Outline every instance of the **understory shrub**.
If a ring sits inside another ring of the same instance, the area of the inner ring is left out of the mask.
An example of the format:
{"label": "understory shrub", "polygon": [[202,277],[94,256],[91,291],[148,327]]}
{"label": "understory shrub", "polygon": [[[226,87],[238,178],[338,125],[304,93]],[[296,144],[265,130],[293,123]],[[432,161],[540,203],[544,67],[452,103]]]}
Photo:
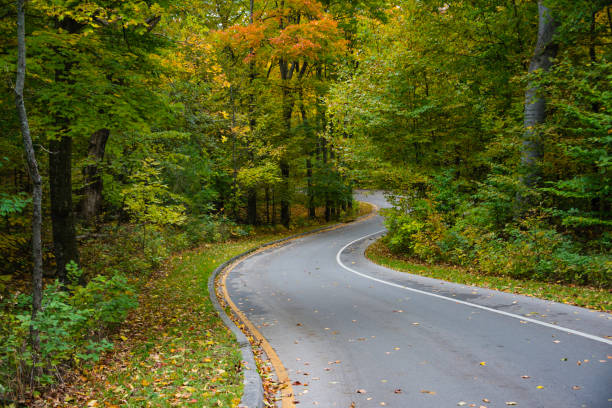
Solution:
{"label": "understory shrub", "polygon": [[[46,386],[56,381],[66,367],[83,362],[97,361],[103,352],[110,349],[112,345],[106,338],[108,332],[125,319],[129,311],[137,306],[136,293],[125,276],[115,273],[109,276],[98,276],[83,286],[77,284],[83,272],[72,262],[68,267],[68,275],[73,282],[65,287],[57,280],[44,288],[42,309],[32,320],[31,295],[16,294],[4,300],[0,305],[0,367],[0,396],[9,399],[17,399],[23,397],[24,392],[33,385]],[[40,339],[40,348],[36,362],[30,339],[30,326],[38,331]]]}
{"label": "understory shrub", "polygon": [[396,253],[402,253],[419,258],[429,263],[440,261],[442,256],[439,243],[446,231],[446,226],[440,213],[436,211],[434,203],[426,200],[415,200],[413,208],[398,208],[388,209],[384,211],[385,217],[385,224],[390,233],[387,235],[386,242],[389,248]]}
{"label": "understory shrub", "polygon": [[473,199],[464,196],[460,202],[438,186],[431,195],[442,199],[442,204],[428,197],[424,198],[409,196],[395,202],[395,208],[384,210],[385,222],[388,232],[384,242],[392,252],[415,258],[428,263],[441,262],[473,268],[492,275],[506,275],[514,278],[605,287],[612,287],[612,257],[605,253],[588,253],[570,234],[559,232],[551,222],[545,211],[535,212],[524,215],[519,219],[514,219],[512,210],[513,190],[511,184],[498,177],[496,186],[480,184],[478,192],[473,194]]}

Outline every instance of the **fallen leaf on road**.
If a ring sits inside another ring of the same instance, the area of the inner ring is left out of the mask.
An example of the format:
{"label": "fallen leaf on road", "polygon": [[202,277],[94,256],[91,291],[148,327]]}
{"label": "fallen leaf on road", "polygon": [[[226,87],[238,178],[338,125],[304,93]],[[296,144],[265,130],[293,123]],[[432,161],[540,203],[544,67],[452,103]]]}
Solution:
{"label": "fallen leaf on road", "polygon": [[393,310],[394,313],[403,313],[403,310]]}
{"label": "fallen leaf on road", "polygon": [[520,378],[527,379],[531,377],[527,375],[523,375],[524,376],[520,376],[522,377]]}
{"label": "fallen leaf on road", "polygon": [[543,389],[545,387],[541,385],[539,385],[535,388],[539,389]]}
{"label": "fallen leaf on road", "polygon": [[560,340],[554,340],[553,343],[557,343],[556,344],[560,343]]}
{"label": "fallen leaf on road", "polygon": [[571,389],[576,390],[580,390],[581,388],[581,387],[576,385],[571,387],[573,388]]}
{"label": "fallen leaf on road", "polygon": [[463,406],[467,405],[467,402],[463,401],[461,401],[456,404],[459,406]]}
{"label": "fallen leaf on road", "polygon": [[490,403],[490,400],[486,398],[483,398],[482,401],[486,403]]}
{"label": "fallen leaf on road", "polygon": [[428,390],[422,390],[419,392],[426,394],[435,395],[436,393],[436,392]]}
{"label": "fallen leaf on road", "polygon": [[506,402],[506,405],[512,406],[516,406],[517,404],[517,403],[513,401],[508,401],[510,402]]}
{"label": "fallen leaf on road", "polygon": [[396,394],[401,394],[402,392],[402,390],[401,389],[397,389],[393,392]]}
{"label": "fallen leaf on road", "polygon": [[356,392],[360,394],[364,394],[368,392],[364,389],[358,389]]}
{"label": "fallen leaf on road", "polygon": [[486,362],[483,361],[479,363],[481,366],[486,366]]}

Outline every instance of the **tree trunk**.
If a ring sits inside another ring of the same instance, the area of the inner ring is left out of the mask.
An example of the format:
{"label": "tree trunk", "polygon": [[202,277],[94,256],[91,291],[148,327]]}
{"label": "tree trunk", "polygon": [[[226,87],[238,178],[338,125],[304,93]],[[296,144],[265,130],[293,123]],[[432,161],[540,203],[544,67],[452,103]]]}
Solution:
{"label": "tree trunk", "polygon": [[91,225],[96,224],[101,207],[102,201],[102,193],[103,185],[98,163],[101,163],[104,157],[105,147],[110,134],[109,129],[102,129],[93,133],[89,141],[88,156],[89,163],[84,167],[83,172],[85,179],[85,186],[83,190],[83,199],[81,207],[81,213],[85,222]]}
{"label": "tree trunk", "polygon": [[265,192],[266,212],[266,224],[270,225],[270,189],[267,185],[265,188]]}
{"label": "tree trunk", "polygon": [[307,186],[308,204],[308,208],[309,218],[314,219],[316,218],[316,211],[314,198],[313,183],[313,175],[312,162],[310,157],[306,159],[307,175]]}
{"label": "tree trunk", "polygon": [[[256,121],[254,112],[255,100],[253,92],[253,83],[255,79],[255,63],[253,59],[249,64],[249,105],[248,109],[249,121],[249,126],[252,137],[254,137],[254,134],[256,125]],[[247,195],[247,219],[249,224],[253,225],[257,225],[257,187],[254,186],[249,188]],[[250,9],[249,20],[251,26],[254,22],[254,0],[250,0]],[[255,162],[253,147],[249,146],[249,155],[251,162]],[[253,49],[251,48],[250,52],[253,53]]]}
{"label": "tree trunk", "polygon": [[79,263],[78,249],[77,245],[74,218],[72,196],[71,157],[72,149],[72,139],[68,137],[61,137],[60,139],[50,141],[49,170],[51,213],[53,231],[54,251],[56,266],[56,275],[62,282],[67,283],[66,271],[65,266],[71,261]]}
{"label": "tree trunk", "polygon": [[[524,126],[521,160],[522,180],[525,185],[530,187],[536,185],[540,176],[539,163],[542,154],[541,149],[541,137],[538,126],[545,122],[546,112],[546,100],[539,94],[540,86],[530,83],[525,95]],[[557,25],[550,10],[545,6],[543,0],[539,0],[538,4],[539,16],[539,23],[537,41],[534,53],[529,66],[529,74],[538,71],[548,71],[552,65],[552,60],[557,54],[558,45],[552,42]]]}
{"label": "tree trunk", "polygon": [[[284,83],[282,91],[282,114],[285,131],[285,140],[288,142],[291,136],[291,118],[293,110],[293,99],[287,83],[292,78],[293,69],[289,69],[287,61],[280,59],[279,64],[281,73],[281,77]],[[279,164],[282,180],[281,184],[282,188],[281,195],[281,223],[288,229],[290,224],[290,182],[289,184],[290,168],[287,157],[282,157]]]}
{"label": "tree trunk", "polygon": [[[14,91],[16,106],[19,118],[30,178],[32,182],[33,199],[32,230],[32,255],[33,259],[32,280],[32,320],[34,320],[41,309],[43,292],[42,285],[42,241],[41,237],[42,221],[42,181],[39,171],[31,137],[28,119],[23,96],[26,70],[25,16],[24,0],[17,0],[17,22],[18,56],[16,83]],[[34,352],[33,367],[35,367],[40,351],[40,339],[38,330],[30,325],[30,332],[32,347]]]}
{"label": "tree trunk", "polygon": [[248,190],[247,197],[247,220],[248,224],[253,225],[257,225],[257,189],[253,187]]}
{"label": "tree trunk", "polygon": [[[49,157],[49,179],[54,253],[56,265],[56,275],[61,282],[68,283],[65,266],[71,261],[79,263],[78,249],[76,235],[72,196],[72,139],[60,131],[49,143],[50,152]],[[56,18],[55,22],[57,30],[64,30],[71,34],[78,34],[84,26],[69,16],[60,20]],[[60,67],[55,69],[55,82],[71,84],[75,82],[70,77],[70,72],[74,62],[68,59]],[[58,113],[55,120],[62,130],[66,131],[69,127],[69,120]]]}
{"label": "tree trunk", "polygon": [[275,189],[273,189],[272,192],[272,225],[276,225],[276,202],[275,193]]}
{"label": "tree trunk", "polygon": [[289,165],[286,159],[282,159],[280,163],[280,167],[282,179],[283,190],[281,194],[281,223],[288,229],[290,225],[290,197],[289,199],[290,189],[289,182],[290,170]]}

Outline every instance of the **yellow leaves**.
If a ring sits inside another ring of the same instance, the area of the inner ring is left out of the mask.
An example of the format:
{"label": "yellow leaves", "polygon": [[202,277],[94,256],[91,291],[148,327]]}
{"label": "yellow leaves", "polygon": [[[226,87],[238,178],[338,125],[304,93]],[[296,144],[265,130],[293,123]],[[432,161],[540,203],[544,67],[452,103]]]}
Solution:
{"label": "yellow leaves", "polygon": [[148,380],[144,379],[141,381],[141,385],[145,387],[149,386],[150,384],[150,382]]}
{"label": "yellow leaves", "polygon": [[98,405],[98,401],[96,400],[91,400],[87,403],[87,407],[97,407]]}
{"label": "yellow leaves", "polygon": [[125,341],[129,340],[128,339],[126,336],[122,335],[120,337],[121,340]]}

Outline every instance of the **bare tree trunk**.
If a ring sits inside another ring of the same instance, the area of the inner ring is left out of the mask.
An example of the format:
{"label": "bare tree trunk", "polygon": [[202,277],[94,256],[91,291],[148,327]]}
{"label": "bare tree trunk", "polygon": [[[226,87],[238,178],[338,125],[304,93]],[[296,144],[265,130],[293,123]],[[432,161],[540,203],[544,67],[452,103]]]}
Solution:
{"label": "bare tree trunk", "polygon": [[270,225],[270,190],[269,186],[266,186],[265,188],[265,192],[266,212],[266,224]]}
{"label": "bare tree trunk", "polygon": [[72,139],[68,137],[61,137],[61,139],[50,141],[49,170],[51,213],[53,231],[54,253],[56,265],[56,277],[66,284],[67,279],[65,267],[71,260],[79,264],[72,196],[72,172],[71,165]]}
{"label": "bare tree trunk", "polygon": [[257,224],[257,187],[250,187],[247,193],[247,220],[248,224],[253,225]]}
{"label": "bare tree trunk", "polygon": [[[41,237],[42,221],[42,180],[40,175],[31,137],[28,119],[24,101],[24,86],[26,70],[25,16],[24,0],[17,0],[17,26],[18,48],[18,59],[15,92],[15,102],[19,118],[30,178],[33,186],[32,244],[33,267],[32,274],[32,320],[34,320],[41,309],[42,301],[42,241]],[[40,351],[40,339],[38,330],[31,326],[30,331],[32,346],[34,353],[34,363],[34,368]]]}
{"label": "bare tree trunk", "polygon": [[[283,85],[282,104],[282,112],[284,125],[286,134],[285,139],[289,141],[291,134],[291,118],[293,110],[293,97],[287,83],[291,78],[293,70],[289,71],[287,62],[282,59],[279,63],[281,72],[281,76],[285,84]],[[279,164],[281,172],[282,184],[281,182],[282,190],[280,199],[281,203],[281,223],[288,228],[290,224],[290,184],[289,180],[290,174],[290,167],[287,157],[282,157]]]}
{"label": "bare tree trunk", "polygon": [[[256,124],[254,112],[254,103],[255,105],[253,90],[253,82],[255,79],[255,64],[252,60],[249,65],[249,82],[250,86],[249,93],[249,106],[248,110],[249,118],[249,126],[251,135],[254,135]],[[257,186],[251,186],[247,193],[247,222],[251,225],[257,225]],[[254,21],[254,0],[250,0],[250,25],[252,25]],[[255,163],[253,148],[249,145],[249,156],[252,162]],[[253,52],[252,48],[250,52]]]}
{"label": "bare tree trunk", "polygon": [[[60,113],[56,113],[55,122],[62,129],[53,140],[49,142],[50,151],[49,158],[49,179],[54,253],[56,265],[56,275],[63,283],[67,283],[67,278],[65,266],[71,261],[79,263],[79,258],[75,226],[75,217],[72,196],[72,138],[62,133],[69,128],[70,121]],[[67,58],[61,66],[55,69],[55,81],[59,83],[73,84],[74,82],[70,76],[74,61]],[[60,20],[56,18],[55,22],[57,30],[64,30],[70,34],[78,34],[85,25],[67,16]]]}
{"label": "bare tree trunk", "polygon": [[93,133],[90,139],[88,151],[88,157],[89,163],[84,167],[83,172],[85,179],[85,186],[83,190],[83,198],[81,212],[83,219],[90,224],[95,224],[100,211],[102,200],[102,192],[103,186],[99,168],[99,164],[104,159],[105,147],[110,134],[109,129],[102,129]]}
{"label": "bare tree trunk", "polygon": [[289,165],[286,159],[282,159],[280,163],[281,176],[283,181],[282,181],[281,210],[281,223],[288,229],[290,225],[290,199],[289,201],[290,188],[289,184],[290,170]]}
{"label": "bare tree trunk", "polygon": [[276,205],[275,190],[273,187],[272,192],[272,225],[276,225]]}
{"label": "bare tree trunk", "polygon": [[314,219],[316,218],[316,211],[314,199],[313,182],[313,175],[312,162],[310,157],[306,158],[307,178],[307,186],[308,204],[308,208],[309,218]]}
{"label": "bare tree trunk", "polygon": [[[523,176],[523,183],[528,186],[534,186],[537,182],[540,175],[538,163],[541,157],[541,136],[537,126],[545,122],[546,112],[546,100],[539,94],[540,87],[531,83],[525,95],[524,126],[521,160],[521,165]],[[534,53],[529,66],[529,74],[538,71],[548,71],[552,65],[552,59],[557,55],[558,45],[552,42],[557,25],[550,10],[544,4],[544,0],[539,0],[538,4],[539,16],[539,23],[537,41]]]}

